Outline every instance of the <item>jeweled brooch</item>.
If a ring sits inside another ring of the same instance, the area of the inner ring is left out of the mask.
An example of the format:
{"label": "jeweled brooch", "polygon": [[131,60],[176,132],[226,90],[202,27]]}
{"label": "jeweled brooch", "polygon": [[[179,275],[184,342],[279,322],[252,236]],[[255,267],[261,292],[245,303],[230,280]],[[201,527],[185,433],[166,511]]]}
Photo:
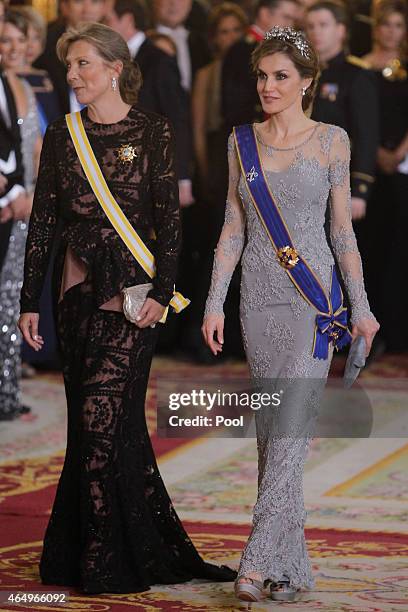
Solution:
{"label": "jeweled brooch", "polygon": [[125,144],[127,145],[123,145],[117,150],[117,154],[120,160],[121,161],[127,163],[127,162],[131,163],[136,156],[137,158],[137,154],[135,148],[129,144]]}
{"label": "jeweled brooch", "polygon": [[295,248],[289,246],[285,246],[280,248],[277,252],[277,256],[279,260],[280,265],[286,269],[290,269],[294,267],[298,263],[299,259],[298,254]]}

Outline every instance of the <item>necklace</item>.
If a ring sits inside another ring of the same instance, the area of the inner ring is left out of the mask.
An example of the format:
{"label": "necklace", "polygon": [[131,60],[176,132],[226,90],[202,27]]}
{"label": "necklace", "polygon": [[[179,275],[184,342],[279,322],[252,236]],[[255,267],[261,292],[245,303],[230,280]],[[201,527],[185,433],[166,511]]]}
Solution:
{"label": "necklace", "polygon": [[311,132],[304,141],[297,145],[290,147],[283,148],[270,145],[266,144],[261,138],[253,123],[253,126],[257,140],[266,150],[266,156],[272,157],[275,151],[289,151],[297,149],[303,146],[309,142],[313,136],[316,130],[322,122],[318,122],[314,127]]}

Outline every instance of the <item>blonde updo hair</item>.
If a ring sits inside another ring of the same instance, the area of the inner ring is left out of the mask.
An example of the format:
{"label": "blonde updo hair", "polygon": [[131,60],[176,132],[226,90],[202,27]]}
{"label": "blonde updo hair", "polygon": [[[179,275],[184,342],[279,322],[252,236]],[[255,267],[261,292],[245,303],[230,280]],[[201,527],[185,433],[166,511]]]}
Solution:
{"label": "blonde updo hair", "polygon": [[69,28],[59,39],[57,43],[56,50],[59,60],[65,64],[69,49],[72,44],[79,41],[84,41],[93,46],[101,58],[109,63],[117,61],[122,61],[123,67],[118,79],[119,89],[122,100],[126,103],[132,105],[136,103],[138,99],[138,94],[142,84],[142,78],[140,70],[136,63],[132,61],[128,46],[122,36],[106,25],[98,23],[83,23],[74,28]]}
{"label": "blonde updo hair", "polygon": [[302,54],[295,44],[289,41],[278,38],[273,38],[261,41],[252,53],[251,61],[253,71],[256,73],[262,58],[278,53],[283,53],[292,61],[301,78],[311,78],[312,82],[302,99],[302,108],[305,112],[309,108],[313,101],[315,96],[320,73],[318,55],[308,39],[302,35],[302,37],[307,44],[308,52],[308,57]]}

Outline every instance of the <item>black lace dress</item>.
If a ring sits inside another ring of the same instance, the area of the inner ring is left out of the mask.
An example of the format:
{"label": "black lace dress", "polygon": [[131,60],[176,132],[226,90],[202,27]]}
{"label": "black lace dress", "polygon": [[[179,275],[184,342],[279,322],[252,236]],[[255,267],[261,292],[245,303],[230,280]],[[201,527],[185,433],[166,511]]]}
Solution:
{"label": "black lace dress", "polygon": [[[79,586],[84,592],[136,592],[148,589],[151,584],[184,582],[194,577],[222,581],[232,581],[237,573],[225,566],[220,567],[204,562],[195,549],[176,514],[159,473],[146,426],[144,407],[148,378],[159,326],[141,329],[127,321],[121,311],[120,292],[123,288],[150,280],[111,227],[86,180],[63,119],[59,119],[48,128],[45,136],[27,243],[21,312],[36,312],[57,224],[62,228],[54,273],[54,291],[68,410],[67,450],[51,516],[46,532],[40,566],[41,579],[44,584]],[[122,209],[156,257],[157,273],[150,296],[166,306],[172,295],[180,243],[180,225],[177,181],[174,168],[173,136],[168,123],[158,116],[132,107],[125,119],[113,124],[98,124],[88,118],[86,108],[82,112],[84,126],[109,186]],[[118,147],[131,143],[138,155],[131,163],[121,162],[117,154]]]}

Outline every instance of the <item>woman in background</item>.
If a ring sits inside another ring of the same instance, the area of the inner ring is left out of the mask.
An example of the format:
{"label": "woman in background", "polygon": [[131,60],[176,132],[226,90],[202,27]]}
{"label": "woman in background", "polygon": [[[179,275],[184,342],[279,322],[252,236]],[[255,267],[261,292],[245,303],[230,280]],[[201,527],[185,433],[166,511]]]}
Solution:
{"label": "woman in background", "polygon": [[[49,123],[63,115],[58,96],[47,71],[33,67],[34,61],[44,52],[46,36],[46,23],[43,17],[32,6],[20,6],[15,9],[27,20],[27,47],[22,67],[19,73],[31,86],[36,98],[41,132],[43,136]],[[41,323],[40,333],[46,342],[43,351],[37,353],[24,342],[22,348],[22,356],[23,360],[22,371],[23,378],[29,378],[35,376],[35,367],[41,367],[45,369],[60,369],[60,364],[57,352],[57,344],[54,315],[52,305],[51,272],[53,257],[52,255],[40,303]]]}
{"label": "woman in background", "polygon": [[35,94],[37,101],[41,124],[41,131],[43,135],[48,124],[56,119],[63,114],[57,95],[47,72],[33,67],[34,62],[43,52],[45,48],[46,34],[46,23],[43,17],[32,6],[20,6],[14,9],[24,16],[27,22],[27,48],[24,60],[21,68],[19,74],[25,78],[30,84]]}
{"label": "woman in background", "polygon": [[[408,292],[406,283],[400,281],[405,277],[406,241],[408,230],[408,123],[407,4],[401,0],[384,0],[375,6],[372,51],[363,58],[375,72],[378,81],[380,101],[380,145],[377,155],[377,177],[368,209],[367,219],[370,250],[368,261],[368,290],[377,316],[382,323],[381,339],[388,351],[408,352],[408,328],[400,323],[405,319],[408,308]],[[384,257],[382,250],[377,248],[386,236],[387,250],[391,255]]]}
{"label": "woman in background", "polygon": [[220,132],[222,123],[221,110],[221,75],[223,58],[232,45],[242,37],[248,25],[247,17],[240,7],[230,2],[224,2],[212,10],[209,15],[209,35],[216,58],[209,64],[197,71],[192,96],[192,104],[194,139],[196,157],[202,186],[207,186],[211,176],[211,184],[215,180],[214,173],[220,164],[220,158],[225,156],[225,143]]}
{"label": "woman in background", "polygon": [[21,137],[21,147],[24,170],[24,186],[28,196],[27,219],[17,220],[13,223],[6,257],[0,275],[0,365],[0,418],[10,420],[27,411],[27,407],[22,407],[20,393],[21,359],[21,337],[17,327],[20,292],[23,279],[24,257],[29,218],[41,144],[41,139],[36,101],[30,85],[17,75],[25,56],[27,45],[27,24],[25,18],[17,12],[9,10],[5,14],[3,31],[0,37],[0,45],[1,65],[7,76],[16,104]]}

